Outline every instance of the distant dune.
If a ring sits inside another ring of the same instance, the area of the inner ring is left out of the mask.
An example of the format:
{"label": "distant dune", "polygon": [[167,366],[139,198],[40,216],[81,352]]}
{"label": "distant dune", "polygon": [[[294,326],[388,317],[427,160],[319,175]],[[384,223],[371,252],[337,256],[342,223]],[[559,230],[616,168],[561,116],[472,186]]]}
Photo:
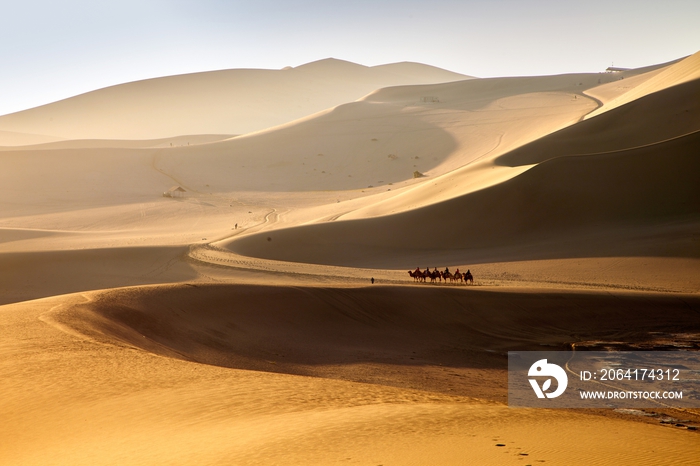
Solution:
{"label": "distant dune", "polygon": [[[535,259],[578,256],[638,255],[643,254],[700,257],[700,252],[694,236],[700,217],[700,194],[693,179],[700,169],[697,149],[700,145],[700,114],[696,97],[700,89],[698,80],[666,89],[565,129],[508,153],[495,160],[497,164],[536,166],[510,180],[489,188],[431,206],[380,218],[323,224],[276,231],[272,242],[265,240],[269,235],[253,235],[233,241],[229,247],[241,254],[292,261],[360,265],[381,264],[380,257],[405,266],[418,257],[429,253],[464,261]],[[674,241],[660,233],[665,227]]]}
{"label": "distant dune", "polygon": [[[199,190],[230,191],[291,191],[357,189],[396,183],[412,179],[414,170],[435,177],[487,158],[492,158],[518,146],[576,122],[597,106],[594,101],[580,94],[582,90],[597,85],[598,74],[583,74],[546,77],[477,79],[441,84],[401,86],[380,89],[355,102],[345,104],[283,125],[202,148],[182,148],[159,155],[159,168]],[[443,193],[431,202],[449,198],[449,193]]]}
{"label": "distant dune", "polygon": [[[243,69],[216,71],[151,79],[105,88],[39,107],[0,117],[0,130],[5,131],[46,134],[66,139],[157,139],[189,134],[243,134],[281,124],[340,104],[355,100],[378,88],[395,85],[443,82],[461,80],[470,77],[437,68],[419,64],[403,63],[378,67],[368,67],[340,60],[327,59],[286,70],[267,70]],[[0,145],[11,145],[0,140]]]}
{"label": "distant dune", "polygon": [[12,144],[5,146],[0,146],[0,151],[28,151],[39,150],[82,149],[136,148],[140,149],[173,147],[203,144],[224,140],[236,136],[231,134],[220,135],[214,134],[198,134],[196,135],[183,135],[160,139],[139,139],[135,140],[121,139],[75,139],[55,141],[39,143],[37,138],[28,139],[24,139],[22,144]]}
{"label": "distant dune", "polygon": [[[230,243],[228,247],[240,254],[271,259],[328,264],[362,266],[379,266],[384,263],[407,268],[426,255],[455,263],[610,255],[662,255],[700,257],[695,235],[699,224],[700,195],[694,181],[700,162],[696,156],[700,133],[694,134],[654,146],[597,156],[552,159],[507,182],[469,195],[400,214],[363,220],[352,220],[305,226],[243,237]],[[663,234],[664,226],[668,227],[669,238]]]}
{"label": "distant dune", "polygon": [[5,146],[18,146],[38,144],[48,143],[61,140],[61,138],[52,136],[17,132],[0,130],[0,147]]}

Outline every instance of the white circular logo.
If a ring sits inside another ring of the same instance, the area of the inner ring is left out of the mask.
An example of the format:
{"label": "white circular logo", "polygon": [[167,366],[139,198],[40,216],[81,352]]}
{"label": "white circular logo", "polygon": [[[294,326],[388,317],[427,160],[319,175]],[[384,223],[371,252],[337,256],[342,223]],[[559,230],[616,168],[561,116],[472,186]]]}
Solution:
{"label": "white circular logo", "polygon": [[[528,376],[550,377],[543,382],[541,388],[536,379],[528,379],[538,398],[555,398],[561,395],[566,389],[568,382],[568,378],[566,373],[559,365],[548,363],[546,359],[542,359],[535,362],[530,368],[528,372]],[[552,377],[557,381],[557,386],[556,390],[550,393],[546,392],[551,388]]]}

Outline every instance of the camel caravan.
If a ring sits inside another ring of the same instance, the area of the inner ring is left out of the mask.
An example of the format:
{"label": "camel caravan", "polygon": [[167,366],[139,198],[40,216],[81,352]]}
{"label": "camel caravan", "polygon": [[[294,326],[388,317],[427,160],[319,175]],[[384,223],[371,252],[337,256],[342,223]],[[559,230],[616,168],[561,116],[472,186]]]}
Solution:
{"label": "camel caravan", "polygon": [[424,272],[418,268],[414,271],[408,271],[408,273],[414,280],[414,282],[426,282],[429,278],[431,283],[436,283],[438,279],[441,283],[443,281],[452,283],[459,282],[467,284],[473,284],[473,277],[470,271],[463,273],[461,273],[458,268],[453,275],[447,267],[444,272],[440,271],[436,268],[431,272],[429,268],[426,268]]}

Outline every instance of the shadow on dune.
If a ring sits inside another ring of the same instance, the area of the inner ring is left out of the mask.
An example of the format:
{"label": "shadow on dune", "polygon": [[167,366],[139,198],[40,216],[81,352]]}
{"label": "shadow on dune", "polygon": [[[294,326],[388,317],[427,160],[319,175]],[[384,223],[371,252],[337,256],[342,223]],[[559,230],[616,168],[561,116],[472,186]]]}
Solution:
{"label": "shadow on dune", "polygon": [[[651,338],[649,332],[692,332],[700,330],[700,297],[595,293],[537,292],[499,292],[457,289],[404,287],[327,288],[277,287],[252,285],[169,285],[112,290],[93,294],[90,302],[62,312],[53,318],[89,337],[111,343],[131,345],[156,354],[225,367],[321,376],[436,390],[451,388],[474,395],[473,381],[465,380],[455,385],[454,372],[445,372],[447,368],[503,372],[506,368],[506,352],[510,350],[568,349],[570,343],[589,340],[644,341]],[[361,369],[378,365],[383,369],[373,371]],[[426,376],[429,367],[440,368]]]}
{"label": "shadow on dune", "polygon": [[[371,103],[360,101],[341,105],[310,117],[264,131],[201,147],[183,147],[159,150],[157,169],[180,180],[186,185],[204,191],[260,191],[277,192],[317,190],[353,190],[403,181],[411,178],[415,170],[426,171],[433,169],[446,159],[457,147],[456,139],[443,128],[427,120],[423,115],[404,112],[404,105]],[[420,162],[412,157],[417,154],[421,155]]]}
{"label": "shadow on dune", "polygon": [[696,234],[700,217],[700,192],[697,188],[697,175],[700,171],[700,158],[696,155],[700,142],[700,131],[665,143],[625,151],[582,157],[559,157],[543,162],[515,178],[490,188],[437,204],[399,214],[377,218],[317,224],[247,236],[229,242],[227,246],[238,254],[271,259],[336,265],[414,267],[416,261],[425,258],[449,258],[449,263],[462,263],[576,257],[638,256],[681,257],[700,257],[700,247]]}
{"label": "shadow on dune", "polygon": [[[700,89],[700,80],[694,80],[650,95],[540,139],[498,158],[498,163],[511,166],[537,164],[522,174],[496,186],[412,211],[377,218],[312,225],[243,237],[227,244],[233,251],[244,255],[297,262],[374,267],[415,267],[416,261],[430,260],[465,263],[581,257],[640,256],[681,257],[700,257],[700,245],[696,234],[700,220],[700,184],[696,181],[700,168],[700,102],[696,97]],[[480,85],[469,81],[449,86]]]}
{"label": "shadow on dune", "polygon": [[670,140],[700,130],[700,84],[700,80],[695,80],[651,94],[592,118],[563,129],[509,152],[496,159],[496,163],[507,166],[515,166],[537,164],[555,157],[592,154],[626,150]]}
{"label": "shadow on dune", "polygon": [[183,260],[187,247],[122,247],[114,248],[56,251],[40,251],[4,253],[0,254],[0,305],[64,294],[93,290],[194,279],[197,275],[189,264]]}
{"label": "shadow on dune", "polygon": [[700,87],[700,81],[696,80],[648,96],[550,135],[500,157],[497,162],[506,165],[538,164],[518,176],[493,187],[408,212],[376,218],[311,225],[241,238],[230,242],[227,247],[240,254],[287,261],[374,267],[412,267],[426,259],[445,260],[449,263],[470,263],[578,257],[641,256],[676,257],[700,257],[700,246],[696,234],[700,220],[700,191],[697,187],[697,175],[700,171],[700,103],[696,97]]}

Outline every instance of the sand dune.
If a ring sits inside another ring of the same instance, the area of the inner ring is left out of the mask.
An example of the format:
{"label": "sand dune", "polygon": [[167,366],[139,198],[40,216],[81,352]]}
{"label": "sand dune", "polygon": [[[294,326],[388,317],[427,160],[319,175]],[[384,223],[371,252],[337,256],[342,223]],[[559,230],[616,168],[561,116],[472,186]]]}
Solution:
{"label": "sand dune", "polygon": [[[527,115],[512,113],[512,119],[504,119],[489,132],[491,121],[478,119],[478,139],[466,140],[456,153],[468,153],[475,149],[476,157],[460,160],[459,168],[447,173],[434,172],[435,179],[372,205],[343,214],[343,219],[357,219],[410,210],[496,185],[520,174],[532,164],[555,156],[610,151],[656,142],[692,132],[698,127],[694,96],[696,84],[688,84],[667,92],[651,95],[624,107],[622,112],[608,118],[596,119],[590,125],[578,124],[549,136],[542,142],[536,139],[574,123],[573,105],[570,121],[565,125],[561,120],[559,128],[542,125],[542,114],[547,111],[541,107],[537,118],[530,119]],[[601,97],[596,91],[614,85],[621,77],[617,74],[588,75],[579,81],[584,86],[595,86],[586,89],[583,94]],[[662,67],[628,71],[620,73],[640,82],[644,82],[674,63]],[[546,78],[552,88],[578,92],[567,76]],[[479,95],[487,95],[493,89],[483,80],[468,83],[479,89]],[[546,100],[543,94],[533,94],[519,98],[531,97],[541,104]],[[612,80],[611,84],[594,85],[596,81]],[[512,80],[512,84],[518,83],[522,90],[527,89],[520,80]],[[547,82],[537,78],[530,81],[531,85]],[[403,96],[389,89],[399,100]],[[495,101],[496,105],[503,106],[503,101]],[[456,87],[448,83],[445,87]],[[502,169],[505,164],[509,169]]]}
{"label": "sand dune", "polygon": [[[605,112],[626,104],[642,97],[667,88],[700,78],[700,51],[691,56],[686,58],[663,69],[657,73],[650,73],[649,79],[639,80],[630,85],[625,83],[628,88],[622,88],[624,92],[620,95],[607,102],[600,108],[588,115],[587,118],[591,118]],[[608,96],[611,91],[610,87],[619,87],[621,83],[615,85],[601,86],[600,96]],[[593,90],[589,95],[596,96],[597,90]]]}
{"label": "sand dune", "polygon": [[[262,191],[333,190],[358,189],[400,182],[411,178],[416,171],[435,177],[487,156],[492,157],[573,123],[595,108],[595,103],[587,98],[573,99],[573,93],[596,84],[599,75],[567,75],[554,77],[470,80],[448,84],[395,87],[374,92],[360,101],[340,106],[298,121],[210,146],[205,149],[191,148],[163,151],[158,167],[197,190],[220,192],[239,190]],[[426,98],[437,98],[437,102],[422,102]]]}
{"label": "sand dune", "polygon": [[[219,287],[206,289],[185,287],[125,289],[104,294],[72,295],[0,307],[3,355],[22,355],[21,367],[10,358],[0,360],[3,368],[0,435],[7,440],[0,448],[3,459],[12,464],[233,464],[283,463],[288,464],[473,464],[522,464],[524,460],[560,464],[583,464],[595,460],[603,464],[693,464],[696,456],[695,433],[641,422],[636,418],[563,410],[510,409],[499,402],[487,402],[452,394],[338,380],[226,368],[161,357],[133,348],[149,338],[160,355],[166,348],[159,343],[182,346],[192,342],[191,351],[210,344],[215,354],[239,340],[224,338],[219,332],[248,339],[260,359],[280,364],[298,348],[304,350],[329,341],[325,323],[352,343],[328,356],[306,351],[315,362],[360,354],[360,364],[325,365],[332,377],[345,368],[356,378],[368,371],[370,380],[380,374],[403,385],[429,382],[438,374],[456,391],[477,392],[497,379],[503,384],[502,368],[494,372],[467,363],[472,356],[503,365],[502,356],[479,352],[454,350],[445,345],[435,346],[440,335],[456,335],[455,323],[477,324],[465,346],[473,348],[531,344],[554,329],[556,334],[542,341],[571,338],[566,329],[576,331],[557,308],[568,301],[581,324],[593,330],[590,312],[607,321],[619,339],[657,329],[657,308],[671,306],[667,328],[697,328],[697,312],[691,318],[695,327],[685,327],[691,310],[674,299],[622,294],[543,295],[536,292],[520,295],[526,308],[537,309],[540,298],[549,303],[544,315],[565,327],[558,331],[516,308],[509,293],[449,291],[462,303],[458,309],[435,290],[407,290],[349,289],[281,289],[271,295],[258,288]],[[254,301],[259,298],[272,305],[291,295],[314,306],[299,313],[274,307],[261,314]],[[425,343],[417,342],[421,360],[402,348],[424,322],[433,330]],[[372,367],[369,361],[377,348],[396,362]],[[641,319],[627,319],[616,299],[640,309]],[[65,324],[88,326],[101,342],[86,338]],[[356,332],[378,334],[389,329],[389,339],[352,339]],[[422,308],[436,299],[451,309],[444,315]],[[250,331],[262,332],[260,336],[281,336],[282,354],[272,340],[256,339]],[[425,362],[455,358],[467,364],[435,366]],[[278,318],[292,323],[291,334],[279,333]],[[495,304],[506,304],[507,313],[500,318],[489,309]],[[413,368],[419,376],[409,381],[400,379],[406,368]],[[522,339],[511,318],[523,322],[528,330]],[[164,319],[172,320],[167,335],[160,329]],[[204,312],[198,302],[203,296],[212,308]],[[480,332],[491,328],[498,333],[492,338]],[[351,350],[367,343],[372,351]],[[135,343],[128,342],[123,331],[130,331]],[[305,346],[298,337],[313,337]],[[485,396],[494,397],[503,389],[497,389]],[[374,303],[390,306],[370,309]],[[495,328],[478,318],[487,317]],[[94,333],[110,329],[108,336]],[[115,328],[123,329],[116,341]],[[697,298],[687,299],[697,308]]]}
{"label": "sand dune", "polygon": [[700,92],[700,79],[687,82],[643,97],[630,103],[547,136],[496,159],[496,163],[507,165],[532,165],[555,157],[593,154],[625,150],[665,142],[700,130],[700,100],[692,98]]}
{"label": "sand dune", "polygon": [[[239,254],[293,261],[361,265],[380,264],[383,259],[407,267],[425,254],[453,257],[453,262],[466,263],[487,259],[502,260],[605,256],[624,250],[624,255],[700,256],[693,232],[697,225],[700,201],[693,177],[700,167],[696,156],[700,125],[697,96],[700,81],[695,80],[652,94],[592,119],[583,121],[495,158],[496,165],[522,166],[526,171],[513,179],[451,200],[389,216],[363,221],[343,221],[279,231],[268,241],[269,234],[258,234],[233,241],[228,245]],[[401,194],[403,202],[419,203],[412,199],[431,189],[437,190],[437,183],[429,188],[407,190]]]}
{"label": "sand dune", "polygon": [[[0,152],[0,163],[3,168],[0,175],[6,194],[6,200],[17,198],[21,210],[23,204],[38,207],[51,203],[64,210],[82,209],[101,202],[123,202],[124,194],[129,199],[141,197],[142,201],[146,199],[144,191],[150,187],[151,197],[173,185],[173,180],[150,168],[153,153],[146,149],[134,150],[109,148],[96,150],[86,149],[35,150],[31,151],[16,150]],[[9,203],[3,207],[12,209],[13,205]],[[2,217],[8,216],[6,209]]]}
{"label": "sand dune", "polygon": [[102,139],[76,139],[30,144],[26,142],[22,144],[4,146],[0,146],[0,151],[29,150],[81,149],[131,148],[162,148],[193,145],[204,144],[228,139],[236,136],[229,134],[225,135],[203,134],[197,135],[186,135],[160,139],[130,140],[120,139],[116,140]]}
{"label": "sand dune", "polygon": [[[186,247],[124,247],[118,248],[111,248],[61,251],[3,252],[0,256],[0,304],[18,302],[88,290],[94,290],[125,286],[158,283],[167,283],[196,278],[198,274],[185,262],[178,259],[186,254]],[[4,240],[7,235],[6,231],[0,230],[0,235]]]}
{"label": "sand dune", "polygon": [[[378,88],[393,85],[443,82],[465,79],[469,77],[437,68],[416,64],[396,64],[374,68],[334,59],[327,59],[290,69],[280,70],[227,70],[159,78],[119,85],[91,92],[50,104],[0,117],[0,130],[54,135],[66,139],[156,139],[188,134],[242,134],[281,124],[358,98]],[[0,145],[10,145],[1,141]]]}
{"label": "sand dune", "polygon": [[[495,291],[409,287],[333,288],[268,286],[214,286],[188,284],[178,286],[130,288],[91,294],[85,304],[43,316],[98,341],[125,343],[157,354],[226,367],[331,377],[471,396],[501,401],[504,394],[505,352],[516,350],[568,349],[573,334],[585,335],[590,341],[623,339],[630,344],[653,341],[652,331],[671,333],[700,331],[700,301],[695,297],[683,298],[618,293],[614,295],[593,292],[565,293],[540,290],[516,291]],[[467,380],[457,384],[452,374],[439,373],[424,380],[420,375],[426,371],[441,372],[439,366],[460,370],[497,369],[490,389],[484,390]],[[390,376],[372,371],[370,366],[402,366],[401,370]],[[664,327],[659,327],[657,318],[660,308],[665,314]],[[634,324],[629,323],[630,309],[634,309]]]}
{"label": "sand dune", "polygon": [[[56,218],[56,213],[79,209],[87,214],[105,206],[130,205],[159,202],[161,193],[174,185],[181,185],[195,196],[218,196],[205,202],[222,204],[240,196],[241,192],[272,192],[370,189],[367,193],[348,191],[331,196],[332,201],[383,194],[374,200],[342,206],[344,212],[368,208],[384,198],[393,196],[391,183],[412,186],[426,180],[413,180],[413,171],[420,171],[434,177],[485,156],[491,157],[574,122],[594,107],[588,99],[573,100],[571,94],[561,91],[584,81],[593,86],[597,78],[593,75],[535,79],[471,80],[476,86],[444,85],[389,90],[373,94],[363,101],[344,105],[280,127],[221,142],[211,141],[218,136],[195,136],[151,141],[76,140],[22,148],[8,148],[0,154],[0,176],[8,202],[3,208],[3,219],[45,214],[42,221],[29,223],[5,222],[1,226],[46,229],[85,229],[84,221],[89,218],[88,224],[114,224],[109,218],[97,219],[90,215],[83,220],[74,217]],[[455,183],[445,182],[453,186],[444,192],[442,184],[431,194],[418,194],[402,206],[407,209],[418,199],[426,204],[465,193],[466,188],[453,189]],[[512,176],[513,169],[502,169],[497,177],[492,170],[472,182],[476,187]],[[441,102],[420,102],[421,95],[436,91],[442,95]],[[383,97],[387,93],[403,93],[397,101]],[[313,212],[304,215],[300,221],[308,221],[319,217]],[[408,107],[401,99],[412,99]]]}
{"label": "sand dune", "polygon": [[[0,118],[0,400],[0,463],[29,465],[254,464],[696,464],[698,434],[685,427],[700,422],[698,412],[646,409],[646,416],[610,411],[508,409],[506,405],[505,352],[511,349],[629,348],[700,349],[700,229],[698,54],[682,61],[623,72],[516,78],[474,79],[421,64],[401,63],[371,67],[330,59],[282,70],[231,70],[155,79],[112,87]],[[418,266],[472,268],[475,286],[413,284],[405,270]],[[162,196],[172,185],[186,189],[180,199]]]}
{"label": "sand dune", "polygon": [[45,135],[33,134],[18,132],[0,130],[0,146],[17,146],[41,144],[62,140],[61,138]]}
{"label": "sand dune", "polygon": [[700,133],[695,133],[657,145],[587,157],[560,157],[542,163],[513,179],[493,187],[438,204],[395,215],[363,220],[351,220],[306,226],[247,236],[228,243],[228,247],[240,254],[291,261],[361,266],[377,266],[385,260],[398,267],[409,267],[425,255],[457,263],[541,258],[622,255],[699,256],[694,232],[698,226],[699,194],[694,181],[700,165],[697,155]]}
{"label": "sand dune", "polygon": [[[585,91],[586,94],[599,100],[605,104],[627,92],[674,65],[689,57],[685,57],[667,63],[649,66],[645,67],[613,72],[604,84],[602,79],[600,85]],[[634,100],[630,98],[627,102]],[[660,88],[655,90],[662,90]]]}

